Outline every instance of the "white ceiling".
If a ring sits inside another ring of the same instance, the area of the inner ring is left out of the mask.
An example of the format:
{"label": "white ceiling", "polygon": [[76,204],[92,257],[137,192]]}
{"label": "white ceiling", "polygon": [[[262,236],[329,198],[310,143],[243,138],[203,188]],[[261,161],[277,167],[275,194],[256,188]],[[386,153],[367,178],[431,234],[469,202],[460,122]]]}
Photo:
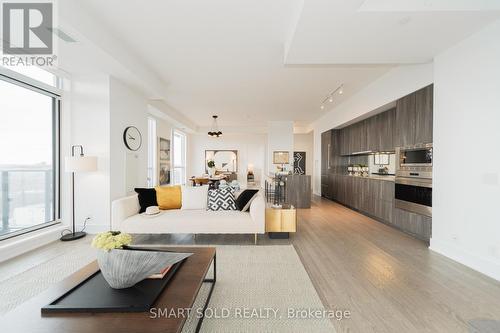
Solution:
{"label": "white ceiling", "polygon": [[211,114],[219,114],[221,126],[261,126],[270,120],[293,120],[302,125],[312,122],[325,112],[318,107],[328,93],[345,83],[344,95],[338,97],[335,103],[341,102],[397,64],[430,61],[436,53],[470,34],[499,16],[497,12],[471,11],[462,4],[461,11],[450,12],[442,9],[423,12],[416,0],[397,0],[402,11],[394,12],[387,11],[396,0],[367,0],[365,4],[360,0],[164,0],[134,1],[112,0],[85,0],[84,7],[108,30],[137,56],[137,61],[154,73],[166,84],[164,95],[168,104],[200,126],[210,125]]}
{"label": "white ceiling", "polygon": [[401,64],[430,62],[435,55],[500,17],[500,0],[327,0],[305,1],[300,17],[296,23],[292,41],[287,49],[286,63],[291,64]]}

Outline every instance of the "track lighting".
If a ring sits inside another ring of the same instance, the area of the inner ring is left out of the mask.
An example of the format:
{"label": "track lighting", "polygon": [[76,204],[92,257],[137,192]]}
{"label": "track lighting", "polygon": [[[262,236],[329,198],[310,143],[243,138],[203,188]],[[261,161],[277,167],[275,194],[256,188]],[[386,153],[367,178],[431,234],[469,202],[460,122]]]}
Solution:
{"label": "track lighting", "polygon": [[344,94],[343,93],[343,89],[344,85],[342,84],[339,86],[326,97],[321,104],[320,109],[325,109],[325,105],[326,101],[330,102],[331,104],[334,100],[334,96],[337,92],[340,95]]}

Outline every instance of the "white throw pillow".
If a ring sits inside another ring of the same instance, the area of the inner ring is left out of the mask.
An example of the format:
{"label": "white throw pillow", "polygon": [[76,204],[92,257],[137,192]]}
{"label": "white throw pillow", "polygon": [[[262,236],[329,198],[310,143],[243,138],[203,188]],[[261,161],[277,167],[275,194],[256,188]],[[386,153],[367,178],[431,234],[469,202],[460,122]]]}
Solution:
{"label": "white throw pillow", "polygon": [[206,210],[207,206],[207,200],[208,186],[181,186],[182,196],[182,205],[181,210]]}

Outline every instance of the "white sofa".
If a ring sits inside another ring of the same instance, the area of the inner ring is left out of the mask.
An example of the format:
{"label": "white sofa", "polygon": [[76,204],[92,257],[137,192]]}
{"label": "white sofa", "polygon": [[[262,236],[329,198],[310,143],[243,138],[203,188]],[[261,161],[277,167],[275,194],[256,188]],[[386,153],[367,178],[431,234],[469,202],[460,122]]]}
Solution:
{"label": "white sofa", "polygon": [[145,216],[139,213],[140,208],[137,194],[112,201],[112,229],[135,234],[164,234],[181,233],[204,234],[255,234],[255,241],[256,235],[265,233],[265,200],[260,192],[251,203],[249,212],[235,211],[206,211],[206,200],[198,205],[193,205],[193,199],[200,199],[200,193],[192,187],[183,187],[182,192],[183,208],[163,211],[159,216]]}

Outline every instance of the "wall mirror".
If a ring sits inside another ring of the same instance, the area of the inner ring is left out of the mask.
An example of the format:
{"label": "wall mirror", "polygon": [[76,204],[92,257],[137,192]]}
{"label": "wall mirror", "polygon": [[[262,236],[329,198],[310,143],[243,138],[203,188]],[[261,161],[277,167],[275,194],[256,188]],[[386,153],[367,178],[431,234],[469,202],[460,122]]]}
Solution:
{"label": "wall mirror", "polygon": [[215,167],[217,171],[230,172],[238,172],[238,150],[205,150],[205,168],[208,173],[206,162],[213,159],[215,163]]}

